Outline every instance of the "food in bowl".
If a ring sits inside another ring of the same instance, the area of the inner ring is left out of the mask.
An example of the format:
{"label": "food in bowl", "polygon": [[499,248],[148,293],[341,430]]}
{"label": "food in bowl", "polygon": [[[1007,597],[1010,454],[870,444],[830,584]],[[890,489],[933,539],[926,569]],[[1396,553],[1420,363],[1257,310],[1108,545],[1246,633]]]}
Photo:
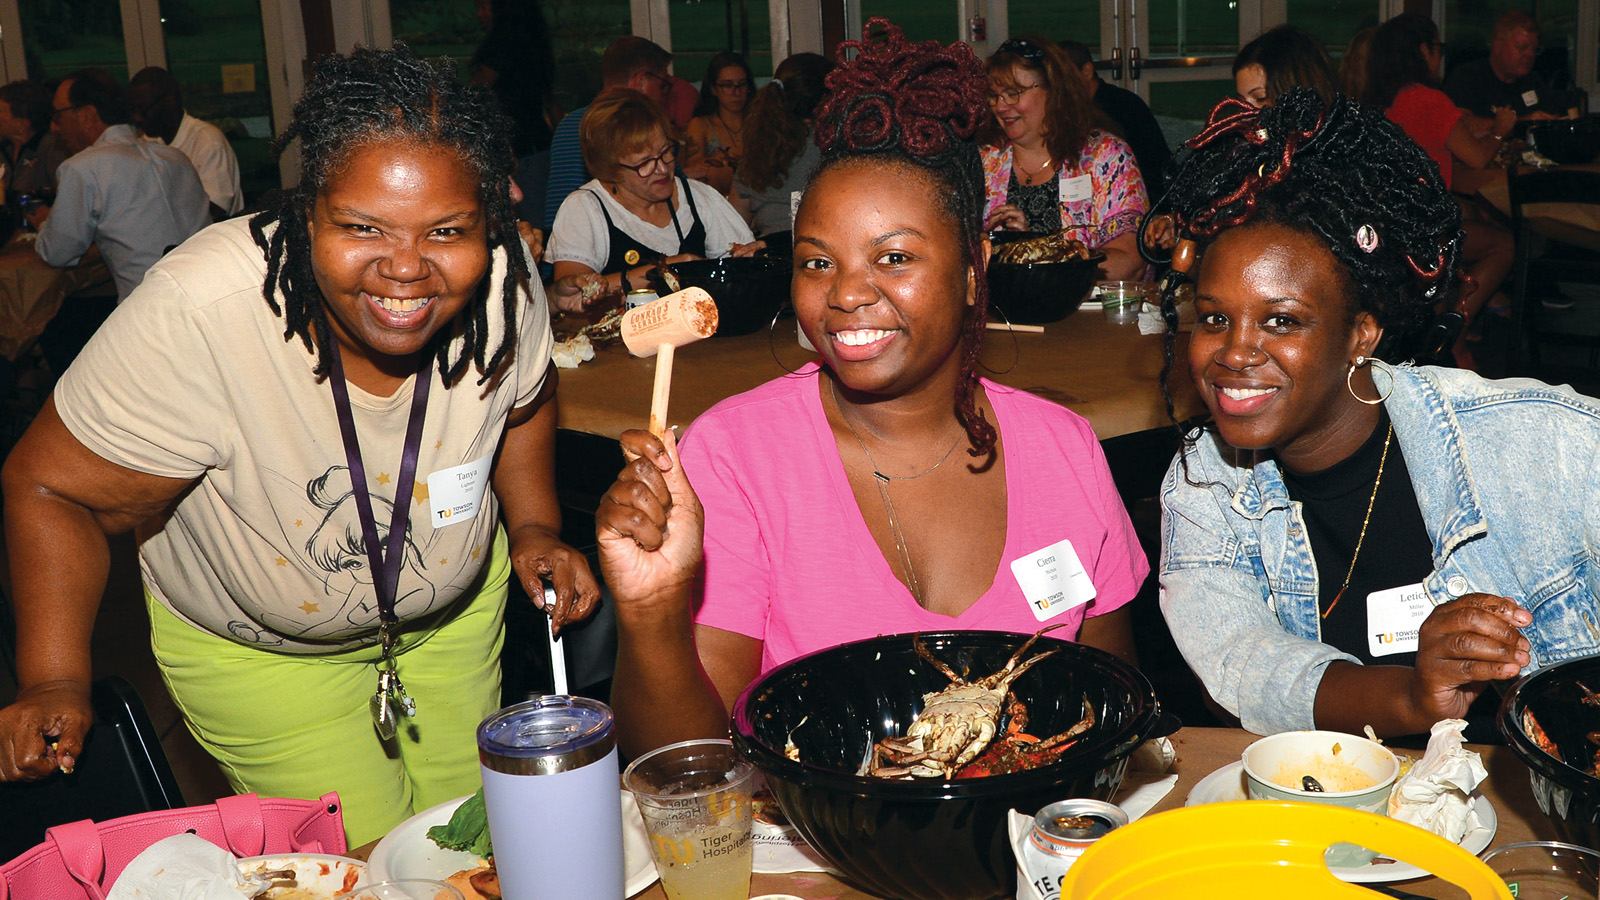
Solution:
{"label": "food in bowl", "polygon": [[1272,735],[1254,742],[1241,754],[1250,799],[1309,801],[1379,812],[1386,810],[1389,791],[1399,775],[1399,760],[1390,750],[1377,742],[1354,735],[1328,731],[1297,731]]}
{"label": "food in bowl", "polygon": [[1271,777],[1273,783],[1293,789],[1317,792],[1341,792],[1362,790],[1373,786],[1377,780],[1361,770],[1339,759],[1340,745],[1335,744],[1332,753],[1325,756],[1320,754],[1293,762],[1283,762]]}
{"label": "food in bowl", "polygon": [[1083,243],[1067,237],[1065,232],[1055,232],[1021,240],[1007,242],[996,247],[990,261],[1005,264],[1023,264],[1088,260],[1093,255],[1091,250]]}

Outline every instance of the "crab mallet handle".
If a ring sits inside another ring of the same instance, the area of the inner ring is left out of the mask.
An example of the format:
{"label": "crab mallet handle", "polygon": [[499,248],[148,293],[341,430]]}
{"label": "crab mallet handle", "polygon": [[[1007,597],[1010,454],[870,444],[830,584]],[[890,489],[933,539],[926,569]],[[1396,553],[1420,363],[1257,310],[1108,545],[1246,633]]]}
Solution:
{"label": "crab mallet handle", "polygon": [[648,428],[651,434],[660,439],[667,428],[667,419],[675,351],[675,345],[671,343],[660,343],[657,348],[654,380]]}

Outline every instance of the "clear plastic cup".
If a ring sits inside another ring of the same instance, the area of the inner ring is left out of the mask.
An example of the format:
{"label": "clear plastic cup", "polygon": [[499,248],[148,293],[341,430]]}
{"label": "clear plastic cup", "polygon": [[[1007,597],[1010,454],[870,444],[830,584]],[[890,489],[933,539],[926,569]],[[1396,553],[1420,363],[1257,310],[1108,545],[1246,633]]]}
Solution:
{"label": "clear plastic cup", "polygon": [[349,894],[342,895],[341,900],[463,900],[463,894],[455,887],[445,882],[425,879],[400,879],[358,887]]}
{"label": "clear plastic cup", "polygon": [[1562,900],[1566,898],[1596,897],[1600,886],[1600,853],[1585,847],[1557,842],[1523,842],[1505,845],[1485,853],[1481,858],[1512,890],[1512,894],[1519,900]]}
{"label": "clear plastic cup", "polygon": [[736,754],[729,739],[685,741],[663,747],[634,761],[624,773],[623,785],[636,795],[663,888],[670,900],[747,900],[754,856],[751,835],[755,769]]}
{"label": "clear plastic cup", "polygon": [[1136,323],[1141,306],[1149,293],[1147,283],[1138,281],[1107,281],[1096,284],[1095,292],[1100,298],[1102,311],[1107,321],[1119,325]]}

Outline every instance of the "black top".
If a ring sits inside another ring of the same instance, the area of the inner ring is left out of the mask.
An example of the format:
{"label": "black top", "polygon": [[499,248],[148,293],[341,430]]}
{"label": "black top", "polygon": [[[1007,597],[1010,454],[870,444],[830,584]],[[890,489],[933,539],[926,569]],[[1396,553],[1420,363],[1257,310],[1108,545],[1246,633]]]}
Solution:
{"label": "black top", "polygon": [[[1457,106],[1481,116],[1493,117],[1493,108],[1511,106],[1521,117],[1536,109],[1556,115],[1565,115],[1565,95],[1552,90],[1539,75],[1531,73],[1509,84],[1500,80],[1486,58],[1454,68],[1445,81],[1444,91]],[[1523,97],[1531,90],[1538,99],[1532,104],[1525,103]]]}
{"label": "black top", "polygon": [[684,233],[678,221],[676,208],[672,211],[671,220],[679,239],[679,246],[675,254],[663,254],[646,246],[615,225],[599,195],[592,190],[607,225],[609,240],[609,255],[605,266],[599,274],[606,275],[624,271],[643,262],[648,262],[679,254],[705,255],[706,229],[698,214],[692,193],[686,181],[679,176],[677,181],[690,212],[692,224],[688,234]]}
{"label": "black top", "polygon": [[1019,208],[1027,219],[1027,231],[1039,233],[1055,233],[1064,229],[1059,198],[1058,176],[1036,185],[1022,185],[1014,165],[1007,189],[1007,202]]}
{"label": "black top", "polygon": [[1130,145],[1152,200],[1156,199],[1156,192],[1164,183],[1166,167],[1170,159],[1170,152],[1164,134],[1147,104],[1134,93],[1117,86],[1100,81],[1093,97],[1095,105],[1119,126],[1123,138]]}

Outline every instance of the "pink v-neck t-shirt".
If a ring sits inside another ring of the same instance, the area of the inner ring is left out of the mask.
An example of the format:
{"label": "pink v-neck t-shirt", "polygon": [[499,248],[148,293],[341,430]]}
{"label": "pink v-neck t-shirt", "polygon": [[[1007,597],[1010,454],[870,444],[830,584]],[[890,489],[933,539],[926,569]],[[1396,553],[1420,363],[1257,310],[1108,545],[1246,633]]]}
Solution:
{"label": "pink v-neck t-shirt", "polygon": [[[914,631],[984,629],[1031,633],[1047,625],[1067,624],[1056,636],[1076,636],[1085,617],[1109,613],[1132,600],[1150,570],[1091,428],[1079,415],[1028,393],[983,381],[1002,439],[1007,490],[1007,532],[1003,555],[991,587],[958,617],[924,610],[898,580],[871,535],[852,492],[820,400],[816,364],[722,402],[694,421],[682,444],[682,463],[705,509],[704,566],[695,622],[764,641],[762,672],[796,657],[853,640]],[[1094,588],[1094,598],[1040,620],[1012,569],[1014,560],[1032,566],[1047,557],[1033,555],[1067,540]]]}

